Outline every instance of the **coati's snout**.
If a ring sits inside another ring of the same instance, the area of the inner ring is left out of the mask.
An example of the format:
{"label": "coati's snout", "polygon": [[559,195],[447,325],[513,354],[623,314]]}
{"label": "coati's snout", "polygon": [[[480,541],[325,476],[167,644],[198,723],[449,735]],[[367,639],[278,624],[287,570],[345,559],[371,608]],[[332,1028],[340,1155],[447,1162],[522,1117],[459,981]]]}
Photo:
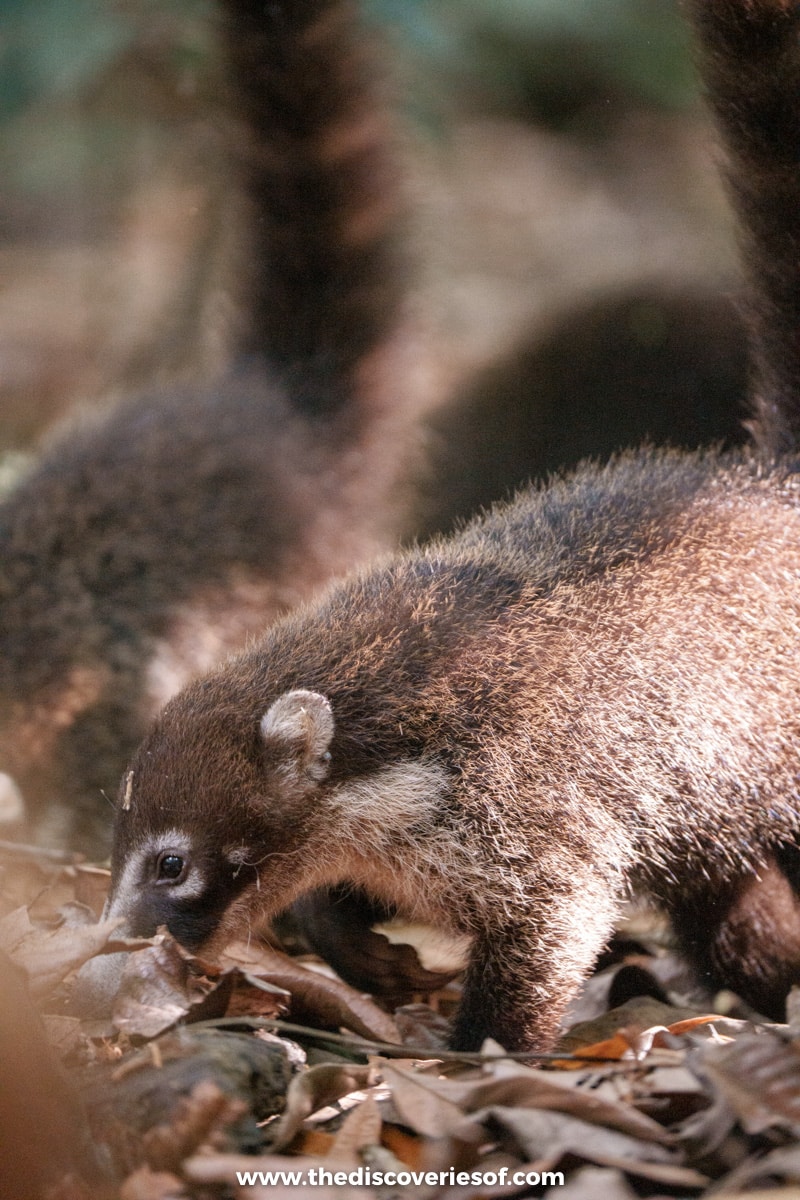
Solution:
{"label": "coati's snout", "polygon": [[105,916],[125,918],[124,932],[131,936],[152,936],[163,926],[187,949],[196,952],[213,941],[223,914],[244,890],[255,884],[256,876],[254,869],[243,864],[243,856],[209,847],[186,832],[173,829],[153,836],[128,855],[121,867],[113,871],[112,887]]}

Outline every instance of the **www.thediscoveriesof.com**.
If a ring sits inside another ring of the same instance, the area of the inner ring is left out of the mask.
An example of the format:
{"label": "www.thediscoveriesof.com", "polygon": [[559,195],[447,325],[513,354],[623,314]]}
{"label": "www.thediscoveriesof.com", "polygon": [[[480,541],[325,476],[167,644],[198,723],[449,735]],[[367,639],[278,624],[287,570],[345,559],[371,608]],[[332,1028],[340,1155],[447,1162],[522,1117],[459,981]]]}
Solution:
{"label": "www.thediscoveriesof.com", "polygon": [[518,1170],[512,1172],[505,1166],[496,1171],[457,1171],[453,1169],[441,1171],[378,1171],[362,1166],[350,1171],[331,1171],[322,1167],[299,1171],[236,1171],[239,1186],[340,1186],[345,1185],[381,1187],[420,1185],[439,1186],[493,1185],[510,1183],[515,1186],[564,1186],[564,1173],[557,1171]]}

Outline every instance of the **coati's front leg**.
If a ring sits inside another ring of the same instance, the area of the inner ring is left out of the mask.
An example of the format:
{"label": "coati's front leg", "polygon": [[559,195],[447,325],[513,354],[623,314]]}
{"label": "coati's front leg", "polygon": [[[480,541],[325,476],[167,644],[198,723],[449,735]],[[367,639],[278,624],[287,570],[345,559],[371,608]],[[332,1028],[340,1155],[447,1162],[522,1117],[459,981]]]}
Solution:
{"label": "coati's front leg", "polygon": [[486,1038],[492,1038],[509,1051],[547,1052],[558,1037],[561,1018],[612,931],[619,907],[617,891],[600,879],[580,879],[585,887],[575,887],[565,894],[557,885],[555,894],[547,896],[546,879],[528,907],[516,915],[507,909],[502,926],[490,927],[475,937],[464,982],[463,994],[451,1037],[451,1047],[461,1050],[478,1050]]}

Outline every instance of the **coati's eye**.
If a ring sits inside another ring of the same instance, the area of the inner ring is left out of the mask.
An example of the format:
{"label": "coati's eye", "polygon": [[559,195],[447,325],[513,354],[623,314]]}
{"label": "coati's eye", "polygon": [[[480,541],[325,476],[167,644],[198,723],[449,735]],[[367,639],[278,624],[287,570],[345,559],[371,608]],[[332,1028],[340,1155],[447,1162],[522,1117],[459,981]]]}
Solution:
{"label": "coati's eye", "polygon": [[156,876],[158,882],[173,883],[179,882],[185,875],[187,868],[186,860],[180,855],[171,851],[165,851],[159,855],[156,864]]}

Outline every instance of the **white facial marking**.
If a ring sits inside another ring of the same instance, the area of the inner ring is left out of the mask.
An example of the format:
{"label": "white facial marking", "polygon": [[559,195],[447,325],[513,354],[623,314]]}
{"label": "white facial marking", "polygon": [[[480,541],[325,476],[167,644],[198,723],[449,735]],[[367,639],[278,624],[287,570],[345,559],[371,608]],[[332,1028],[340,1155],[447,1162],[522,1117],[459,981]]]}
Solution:
{"label": "white facial marking", "polygon": [[126,917],[135,907],[145,880],[151,876],[151,865],[163,852],[173,852],[177,855],[190,859],[190,866],[186,879],[177,884],[167,884],[170,896],[176,899],[195,898],[202,895],[206,887],[206,881],[197,866],[191,864],[191,838],[183,831],[172,829],[148,838],[130,853],[125,863],[112,900],[105,915],[109,917],[117,916]]}

